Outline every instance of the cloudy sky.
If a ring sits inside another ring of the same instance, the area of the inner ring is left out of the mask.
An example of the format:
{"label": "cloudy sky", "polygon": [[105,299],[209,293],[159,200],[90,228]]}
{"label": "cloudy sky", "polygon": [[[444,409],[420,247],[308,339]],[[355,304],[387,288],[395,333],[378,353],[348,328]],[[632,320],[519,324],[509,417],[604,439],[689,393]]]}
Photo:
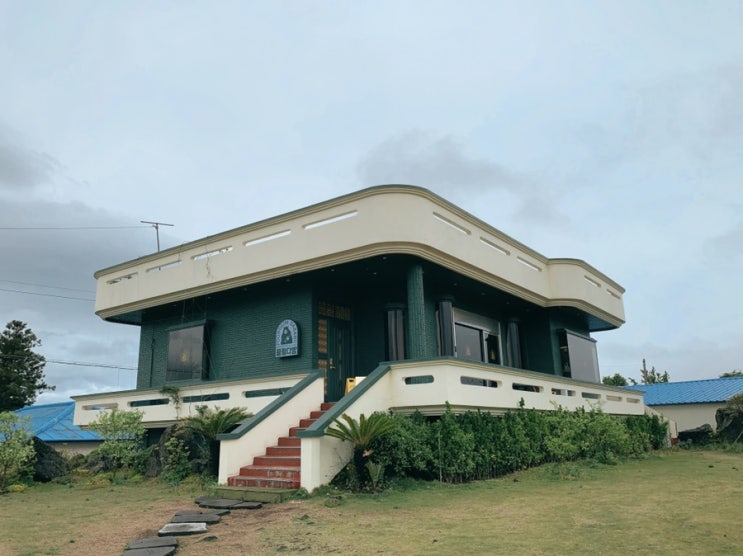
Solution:
{"label": "cloudy sky", "polygon": [[619,330],[597,334],[602,375],[618,373],[637,378],[643,360],[677,380],[709,378],[743,366],[743,101],[743,4],[736,1],[414,1],[77,1],[0,0],[0,326],[13,319],[25,320],[43,342],[47,379],[58,391],[41,395],[39,402],[61,401],[71,395],[134,387],[138,344],[137,328],[103,322],[93,314],[94,271],[156,250],[155,233],[141,219],[175,224],[160,231],[165,248],[380,183],[407,183],[425,186],[547,256],[582,258],[624,286],[627,323]]}

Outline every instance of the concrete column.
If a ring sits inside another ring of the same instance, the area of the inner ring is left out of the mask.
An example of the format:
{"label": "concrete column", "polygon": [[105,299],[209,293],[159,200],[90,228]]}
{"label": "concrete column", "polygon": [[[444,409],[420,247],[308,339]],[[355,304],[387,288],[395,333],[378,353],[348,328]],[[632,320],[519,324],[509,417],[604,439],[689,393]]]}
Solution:
{"label": "concrete column", "polygon": [[415,264],[408,270],[407,279],[407,305],[408,309],[407,322],[407,338],[408,350],[407,357],[410,359],[423,359],[429,356],[427,348],[427,343],[428,339],[425,312],[425,303],[423,273],[423,267],[419,264]]}

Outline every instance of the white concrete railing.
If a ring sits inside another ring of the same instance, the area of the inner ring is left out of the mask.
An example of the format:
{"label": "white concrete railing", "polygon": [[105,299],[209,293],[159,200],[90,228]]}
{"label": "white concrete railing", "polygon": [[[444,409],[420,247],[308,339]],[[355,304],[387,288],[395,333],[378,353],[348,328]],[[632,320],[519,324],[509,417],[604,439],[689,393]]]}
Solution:
{"label": "white concrete railing", "polygon": [[599,408],[608,414],[641,415],[645,410],[641,392],[582,382],[550,375],[451,359],[429,361],[390,363],[388,371],[381,367],[361,381],[351,393],[302,434],[302,486],[310,491],[330,481],[351,457],[351,445],[323,435],[325,428],[344,413],[356,419],[362,414],[368,415],[376,411],[411,413],[417,410],[430,415],[443,414],[448,401],[452,411],[459,412],[477,409],[499,413],[518,408],[522,400],[526,409],[553,410],[558,406],[570,410]]}
{"label": "white concrete railing", "polygon": [[557,405],[569,410],[599,408],[604,412],[614,414],[641,415],[644,411],[643,397],[640,392],[573,380],[552,375],[501,367],[488,366],[459,360],[444,360],[425,364],[405,363],[393,364],[387,380],[387,386],[391,399],[390,410],[401,413],[411,413],[417,410],[425,414],[440,414],[447,401],[455,413],[477,408],[497,413],[519,407],[522,399],[526,409],[554,410]]}
{"label": "white concrete railing", "polygon": [[166,427],[181,418],[195,415],[195,407],[205,405],[211,408],[228,409],[235,407],[244,408],[251,413],[255,414],[279,397],[283,393],[299,382],[305,375],[292,375],[292,376],[205,383],[177,387],[177,395],[180,401],[176,404],[174,398],[158,389],[124,391],[77,396],[73,397],[76,403],[73,421],[75,425],[84,427],[98,419],[100,411],[114,409],[127,411],[140,410],[143,414],[143,424],[148,428]]}

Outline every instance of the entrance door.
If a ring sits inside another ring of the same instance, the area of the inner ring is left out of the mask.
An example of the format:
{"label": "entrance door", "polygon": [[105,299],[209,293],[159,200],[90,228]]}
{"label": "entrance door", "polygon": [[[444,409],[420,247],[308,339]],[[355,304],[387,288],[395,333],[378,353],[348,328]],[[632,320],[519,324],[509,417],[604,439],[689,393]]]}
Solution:
{"label": "entrance door", "polygon": [[318,314],[318,368],[325,372],[325,401],[337,401],[345,394],[346,379],[354,376],[353,363],[351,323],[350,308],[320,302]]}

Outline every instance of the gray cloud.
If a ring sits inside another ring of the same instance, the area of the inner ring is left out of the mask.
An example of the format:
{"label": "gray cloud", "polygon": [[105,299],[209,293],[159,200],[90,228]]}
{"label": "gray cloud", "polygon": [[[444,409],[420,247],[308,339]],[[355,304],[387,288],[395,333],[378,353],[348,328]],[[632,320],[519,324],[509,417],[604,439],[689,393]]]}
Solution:
{"label": "gray cloud", "polygon": [[0,143],[0,185],[12,188],[34,187],[48,181],[60,167],[59,163],[52,157],[47,154],[34,151],[21,146]]}
{"label": "gray cloud", "polygon": [[358,165],[358,173],[363,186],[387,183],[403,183],[421,185],[439,190],[445,194],[460,194],[464,192],[485,192],[495,190],[505,190],[514,192],[534,186],[529,181],[515,174],[504,167],[489,160],[472,156],[466,152],[465,146],[451,135],[436,135],[429,132],[416,130],[406,132],[390,138],[375,146]]}
{"label": "gray cloud", "polygon": [[[475,206],[489,198],[491,205],[510,212],[514,218],[541,226],[564,225],[570,220],[551,200],[554,195],[530,176],[521,175],[496,162],[470,154],[465,144],[451,135],[438,135],[431,132],[413,130],[390,138],[375,146],[357,166],[358,177],[364,186],[389,183],[414,184],[428,188],[457,203]],[[487,214],[479,214],[487,219]]]}

